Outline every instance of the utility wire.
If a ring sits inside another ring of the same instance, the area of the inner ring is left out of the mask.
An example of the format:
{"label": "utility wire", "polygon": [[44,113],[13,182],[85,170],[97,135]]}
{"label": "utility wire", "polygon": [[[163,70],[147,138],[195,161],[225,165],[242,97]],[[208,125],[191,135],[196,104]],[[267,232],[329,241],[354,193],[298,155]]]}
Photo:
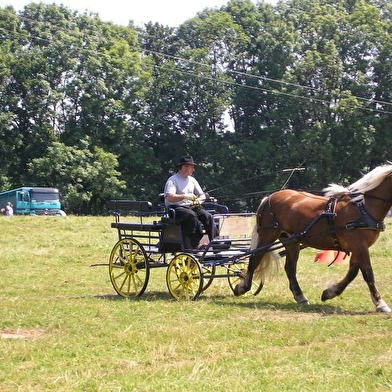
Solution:
{"label": "utility wire", "polygon": [[[241,71],[231,70],[226,71],[231,74],[243,76],[252,79],[267,81],[282,85],[290,86],[307,90],[315,92],[323,93],[323,91],[317,88],[306,86],[277,79],[269,78],[264,76],[260,76]],[[191,64],[208,67],[209,70],[212,65],[187,59],[149,49],[142,48],[138,47],[137,49],[143,52],[158,55],[163,57],[181,62],[185,62]],[[378,103],[376,104],[392,105],[391,102],[376,100],[355,96],[354,95],[350,97],[367,102]],[[246,86],[250,88],[254,86]]]}
{"label": "utility wire", "polygon": [[[209,76],[197,74],[187,71],[176,69],[162,65],[156,64],[154,67],[178,73],[205,80],[208,80],[227,85],[265,92],[274,95],[278,95],[301,99],[323,104],[330,106],[331,102],[330,100],[285,92],[274,89],[264,87],[252,86],[222,79],[215,76]],[[324,94],[322,90],[311,87],[276,79],[256,75],[234,70],[227,70],[228,73],[262,81],[272,82],[281,85],[290,86]],[[206,67],[209,72],[212,65],[160,52],[139,47],[133,47],[132,50],[157,55],[180,62]],[[16,15],[19,19],[27,21],[33,24],[47,24],[56,31],[61,31],[61,28],[48,22],[37,21],[20,15]],[[392,103],[384,101],[376,100],[355,96],[351,97],[369,104],[392,105]],[[392,114],[392,111],[374,108],[370,108],[361,106],[354,109],[386,114]],[[52,42],[48,39],[35,36],[34,39],[39,39],[48,43]],[[92,53],[99,54],[97,50],[90,50]],[[10,34],[16,32],[9,30]],[[2,28],[3,32],[8,30]],[[68,33],[68,30],[62,30]],[[80,39],[80,36],[74,37]],[[101,38],[97,36],[95,38]]]}

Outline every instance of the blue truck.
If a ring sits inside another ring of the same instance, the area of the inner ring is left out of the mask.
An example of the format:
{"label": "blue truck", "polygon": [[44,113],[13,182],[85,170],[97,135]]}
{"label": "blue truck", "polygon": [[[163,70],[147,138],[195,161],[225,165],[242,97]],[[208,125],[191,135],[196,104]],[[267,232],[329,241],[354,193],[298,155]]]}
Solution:
{"label": "blue truck", "polygon": [[47,187],[21,187],[19,188],[0,193],[0,209],[5,208],[7,202],[11,202],[13,206],[14,214],[25,215],[64,215],[64,213],[61,209],[61,205],[59,196],[59,192],[57,188]]}

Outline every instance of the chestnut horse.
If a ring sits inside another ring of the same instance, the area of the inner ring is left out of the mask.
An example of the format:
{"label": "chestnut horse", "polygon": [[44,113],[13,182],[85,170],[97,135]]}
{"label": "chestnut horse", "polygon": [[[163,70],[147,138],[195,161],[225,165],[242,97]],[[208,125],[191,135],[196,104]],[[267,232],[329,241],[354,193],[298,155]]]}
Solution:
{"label": "chestnut horse", "polygon": [[336,184],[330,184],[324,191],[325,196],[319,196],[306,192],[287,189],[278,191],[263,199],[258,207],[250,254],[248,271],[234,290],[235,295],[241,295],[250,290],[254,273],[263,285],[266,273],[276,266],[277,249],[284,246],[286,256],[285,269],[289,282],[289,286],[295,300],[299,303],[309,304],[300,287],[296,277],[297,263],[301,247],[309,247],[325,250],[339,250],[351,255],[348,272],[342,280],[323,291],[321,299],[325,301],[340,295],[351,281],[355,278],[360,270],[369,288],[372,300],[378,312],[391,312],[390,308],[383,300],[376,287],[369,254],[369,247],[373,245],[385,227],[383,221],[392,205],[392,164],[378,166],[353,184],[346,188]]}

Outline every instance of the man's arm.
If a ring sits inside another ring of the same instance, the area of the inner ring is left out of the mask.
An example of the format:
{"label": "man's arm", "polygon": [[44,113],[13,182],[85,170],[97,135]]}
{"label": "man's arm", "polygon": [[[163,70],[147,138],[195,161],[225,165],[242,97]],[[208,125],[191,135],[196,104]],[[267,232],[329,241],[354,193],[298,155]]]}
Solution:
{"label": "man's arm", "polygon": [[197,197],[193,194],[167,194],[167,196],[166,196],[169,203],[174,203],[185,200],[189,200],[194,201]]}

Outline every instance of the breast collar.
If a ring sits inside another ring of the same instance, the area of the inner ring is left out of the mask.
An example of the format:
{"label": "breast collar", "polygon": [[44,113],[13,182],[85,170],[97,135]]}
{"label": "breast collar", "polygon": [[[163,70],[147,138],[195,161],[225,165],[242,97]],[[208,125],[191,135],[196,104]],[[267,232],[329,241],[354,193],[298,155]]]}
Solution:
{"label": "breast collar", "polygon": [[[383,221],[379,221],[372,217],[369,213],[365,207],[363,200],[354,202],[360,213],[360,217],[356,220],[350,221],[346,224],[345,229],[349,230],[357,228],[364,229],[368,229],[381,231],[385,231],[385,225]],[[341,248],[339,240],[337,236],[336,229],[334,223],[334,217],[336,216],[336,212],[337,198],[332,196],[328,201],[326,209],[322,215],[327,217],[328,222],[330,227],[334,245],[336,250],[341,251]]]}
{"label": "breast collar", "polygon": [[361,215],[358,219],[351,221],[346,224],[346,229],[353,229],[357,228],[370,229],[381,231],[385,231],[385,225],[383,221],[379,221],[374,218],[367,210],[363,201],[354,202],[354,203],[358,209]]}

